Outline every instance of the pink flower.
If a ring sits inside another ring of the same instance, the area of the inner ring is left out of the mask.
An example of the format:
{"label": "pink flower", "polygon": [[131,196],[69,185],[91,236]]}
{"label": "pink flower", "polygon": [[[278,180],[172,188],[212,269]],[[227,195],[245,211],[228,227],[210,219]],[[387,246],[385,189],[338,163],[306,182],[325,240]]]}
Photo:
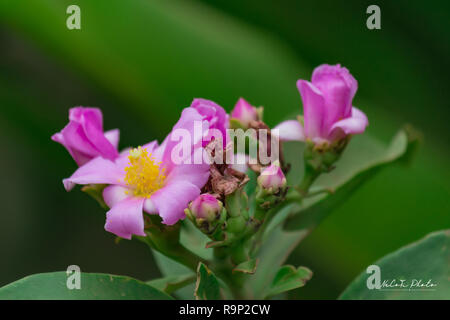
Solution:
{"label": "pink flower", "polygon": [[231,113],[231,118],[238,120],[244,127],[248,127],[250,123],[250,122],[255,121],[259,119],[258,113],[256,108],[249,104],[245,99],[241,98],[240,98],[236,104],[234,108]]}
{"label": "pink flower", "polygon": [[116,159],[119,154],[117,150],[119,139],[119,130],[116,129],[103,133],[103,123],[102,112],[97,108],[76,107],[69,110],[69,122],[62,131],[53,135],[51,139],[63,145],[68,151],[78,165],[80,166],[94,158],[100,156],[107,159],[112,160]]}
{"label": "pink flower", "polygon": [[229,117],[225,110],[220,106],[212,101],[199,98],[195,98],[190,107],[196,109],[203,118],[203,120],[208,121],[210,129],[208,133],[204,138],[203,142],[203,146],[205,146],[214,138],[218,139],[222,137],[223,145],[224,147],[228,140],[227,132],[226,131],[229,127]]}
{"label": "pink flower", "polygon": [[275,193],[279,191],[281,187],[282,188],[286,186],[287,182],[285,176],[280,167],[279,161],[275,161],[274,163],[267,167],[263,169],[261,173],[257,179],[258,184],[264,189],[271,191]]}
{"label": "pink flower", "polygon": [[210,194],[202,194],[189,204],[189,209],[195,218],[204,219],[208,221],[212,221],[216,219],[217,215],[219,214],[222,209],[222,203],[215,198],[215,197]]}
{"label": "pink flower", "polygon": [[[185,217],[184,210],[189,202],[193,200],[200,194],[200,190],[208,180],[209,174],[209,167],[208,163],[198,164],[180,164],[172,160],[172,151],[178,142],[172,139],[172,133],[177,129],[187,130],[194,137],[194,123],[203,119],[202,115],[193,108],[186,108],[172,131],[160,146],[155,140],[126,154],[122,154],[114,161],[100,157],[95,158],[78,169],[70,178],[62,180],[67,191],[71,190],[75,184],[108,184],[103,193],[104,202],[111,208],[107,213],[105,229],[123,238],[130,239],[132,235],[145,236],[144,228],[143,211],[152,214],[159,214],[164,224],[171,225]],[[200,141],[190,141],[192,153],[204,151]],[[204,126],[208,129],[207,122]]]}
{"label": "pink flower", "polygon": [[282,140],[301,140],[310,139],[316,143],[321,143],[326,141],[331,142],[350,134],[360,134],[364,132],[368,122],[366,115],[358,109],[352,106],[352,101],[357,89],[357,82],[347,69],[338,65],[334,66],[322,65],[316,68],[313,73],[311,82],[303,80],[298,80],[297,85],[303,102],[304,116],[304,127],[297,121],[290,120],[280,124],[274,129],[279,129],[279,135]]}

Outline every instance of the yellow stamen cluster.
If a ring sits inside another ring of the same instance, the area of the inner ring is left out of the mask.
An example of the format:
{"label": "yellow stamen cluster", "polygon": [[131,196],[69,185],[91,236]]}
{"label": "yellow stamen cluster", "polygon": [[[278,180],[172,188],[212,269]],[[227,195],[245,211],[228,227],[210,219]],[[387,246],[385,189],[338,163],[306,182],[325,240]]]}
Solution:
{"label": "yellow stamen cluster", "polygon": [[134,196],[149,198],[153,193],[161,188],[166,177],[164,175],[164,169],[160,169],[160,163],[155,163],[152,155],[147,152],[147,150],[140,147],[130,150],[129,158],[130,164],[125,170],[126,174],[124,180],[133,190]]}

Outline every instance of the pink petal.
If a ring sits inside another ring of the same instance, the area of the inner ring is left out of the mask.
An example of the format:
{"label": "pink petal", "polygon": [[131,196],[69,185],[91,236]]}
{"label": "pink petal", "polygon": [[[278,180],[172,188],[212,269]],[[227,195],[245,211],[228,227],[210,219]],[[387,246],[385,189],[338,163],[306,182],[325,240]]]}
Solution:
{"label": "pink petal", "polygon": [[[225,110],[220,106],[214,102],[206,99],[197,98],[193,100],[193,101],[190,107],[196,109],[205,121],[207,121],[209,128],[217,130],[220,134],[222,138],[223,143],[224,147],[228,141],[228,136],[226,130],[229,126],[229,117]],[[203,141],[203,146],[206,146],[211,140],[214,136],[218,140],[217,134],[210,135]]]}
{"label": "pink petal", "polygon": [[124,168],[130,165],[129,156],[130,149],[125,152],[122,152],[119,156],[115,161],[116,166],[119,171],[123,172],[123,175],[125,175]]}
{"label": "pink petal", "polygon": [[[166,184],[175,183],[179,181],[187,181],[201,189],[206,183],[209,177],[210,171],[209,172],[210,166],[207,162],[202,160],[202,162],[198,164],[193,163],[189,164],[180,164],[174,167],[168,175],[165,181]],[[195,150],[195,152],[193,155],[193,161],[196,153],[200,154],[197,157],[201,160],[202,154],[206,154],[205,150],[200,148]]]}
{"label": "pink petal", "polygon": [[153,152],[158,146],[158,144],[156,140],[154,140],[142,146],[142,148],[147,150],[148,153],[153,153]]}
{"label": "pink petal", "polygon": [[111,208],[123,200],[132,196],[132,190],[129,189],[122,186],[116,185],[111,185],[106,187],[103,191],[103,199],[110,209]]}
{"label": "pink petal", "polygon": [[60,132],[55,134],[50,138],[54,141],[59,143],[64,146],[69,153],[78,165],[80,166],[86,163],[90,160],[92,159],[92,157],[88,155],[82,153],[76,150],[71,148],[64,139],[64,135]]}
{"label": "pink petal", "polygon": [[60,132],[53,134],[51,137],[52,140],[61,144],[66,147],[63,135]]}
{"label": "pink petal", "polygon": [[142,198],[131,197],[123,200],[114,205],[107,213],[107,217],[105,226],[105,230],[115,234],[120,237],[127,239],[131,239],[132,235],[146,236],[144,230],[143,207],[144,199]]}
{"label": "pink petal", "polygon": [[85,121],[84,116],[86,114],[90,114],[89,118],[95,125],[98,129],[102,131],[103,129],[103,119],[101,110],[98,108],[86,107],[82,107],[78,106],[80,107],[75,107],[70,109],[69,112],[69,120],[82,123],[81,122]]}
{"label": "pink petal", "polygon": [[147,198],[146,200],[145,198],[143,209],[144,211],[150,214],[156,214],[158,213],[158,209],[155,206],[151,199]]}
{"label": "pink petal", "polygon": [[242,124],[248,125],[250,122],[258,119],[258,115],[256,109],[251,105],[243,98],[240,98],[236,104],[234,108],[231,113],[231,117],[240,120]]}
{"label": "pink petal", "polygon": [[81,125],[82,125],[85,134],[88,138],[90,142],[98,151],[102,156],[108,159],[113,160],[118,156],[118,151],[106,138],[104,134],[102,124],[99,124],[96,120],[97,116],[95,112],[84,112],[83,116],[84,120]]}
{"label": "pink petal", "polygon": [[160,145],[156,145],[154,149],[153,150],[152,155],[157,162],[162,162],[163,157],[165,152],[168,141],[170,137],[170,133],[163,141]]}
{"label": "pink petal", "polygon": [[120,133],[119,129],[114,129],[107,131],[104,133],[105,137],[111,144],[115,149],[119,149],[118,148]]}
{"label": "pink petal", "polygon": [[98,155],[98,151],[92,144],[88,138],[85,133],[82,125],[77,122],[71,121],[62,129],[61,134],[64,140],[65,144],[68,148],[75,149],[79,152],[88,156],[94,157]]}
{"label": "pink petal", "polygon": [[355,79],[346,68],[342,67],[339,64],[334,66],[330,65],[321,65],[314,70],[312,77],[312,82],[315,87],[318,88],[324,97],[326,116],[324,124],[326,132],[336,121],[349,117],[351,114],[352,101],[357,89],[357,83]]}
{"label": "pink petal", "polygon": [[303,80],[297,80],[297,86],[302,98],[303,103],[304,115],[304,130],[306,137],[310,138],[319,137],[323,135],[323,122],[326,112],[324,103],[324,99],[320,91],[311,83],[307,81]]}
{"label": "pink petal", "polygon": [[[209,125],[207,121],[203,121],[203,118],[196,109],[190,107],[184,109],[179,120],[173,128],[172,131],[163,143],[159,149],[163,149],[162,161],[168,174],[176,164],[172,159],[174,159],[172,153],[174,147],[181,143],[189,143],[188,149],[192,153],[196,147],[201,147],[203,135],[208,131]],[[186,136],[190,136],[191,140],[175,140],[174,131],[179,129],[184,130]],[[200,132],[195,132],[196,126],[199,126]],[[155,155],[158,155],[159,150],[155,150]],[[184,156],[190,157],[190,154]]]}
{"label": "pink petal", "polygon": [[71,177],[63,180],[64,187],[69,191],[77,184],[120,184],[124,185],[123,179],[124,173],[115,163],[109,160],[99,157],[97,157],[77,169]]}
{"label": "pink petal", "polygon": [[179,220],[185,217],[184,209],[187,208],[189,202],[193,200],[200,195],[200,189],[188,181],[177,181],[177,182],[168,184],[156,192],[151,196],[151,200],[161,217],[164,224],[171,225],[175,224]]}
{"label": "pink petal", "polygon": [[335,66],[332,66],[324,64],[317,67],[314,71],[312,77],[312,82],[315,84],[324,81],[326,77],[335,74],[342,78],[346,85],[350,90],[350,96],[353,98],[358,88],[358,84],[356,80],[346,67],[341,67],[339,63]]}
{"label": "pink petal", "polygon": [[337,122],[331,127],[329,134],[331,136],[337,134],[336,130],[341,129],[346,135],[351,134],[360,134],[364,132],[366,127],[368,124],[368,120],[366,115],[361,111],[353,106],[352,111],[352,117],[344,119]]}
{"label": "pink petal", "polygon": [[295,120],[288,120],[279,124],[271,131],[273,135],[277,135],[281,141],[304,141],[305,139],[304,130],[302,125],[301,125],[299,121]]}

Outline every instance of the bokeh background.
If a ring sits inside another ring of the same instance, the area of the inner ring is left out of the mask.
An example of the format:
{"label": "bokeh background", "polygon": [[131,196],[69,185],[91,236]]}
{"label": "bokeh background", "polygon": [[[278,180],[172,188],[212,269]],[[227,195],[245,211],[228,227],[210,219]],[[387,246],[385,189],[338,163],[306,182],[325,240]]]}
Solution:
{"label": "bokeh background", "polygon": [[[354,104],[366,112],[370,120],[369,133],[386,142],[402,124],[409,122],[424,133],[424,143],[411,167],[390,167],[366,184],[346,203],[338,209],[306,240],[293,253],[288,262],[309,267],[316,273],[307,286],[293,292],[290,298],[335,298],[355,276],[378,258],[433,231],[450,227],[449,131],[450,99],[449,83],[450,65],[450,1],[367,1],[363,0],[279,1],[182,0],[178,1],[137,0],[1,0],[0,5],[0,276],[0,286],[33,273],[61,270],[72,264],[80,265],[82,271],[124,274],[145,280],[159,276],[151,255],[143,244],[129,241],[114,242],[114,236],[103,230],[105,213],[93,200],[77,189],[67,194],[60,182],[77,168],[65,149],[50,140],[50,136],[67,124],[68,108],[79,105],[101,107],[106,129],[121,128],[121,148],[131,145],[135,146],[166,135],[182,110],[196,97],[212,99],[230,111],[239,97],[244,97],[253,104],[265,106],[265,120],[272,126],[300,111],[301,102],[294,83],[300,78],[309,79],[313,68],[322,63],[340,63],[349,68],[360,84]],[[81,7],[81,30],[68,30],[66,9],[72,3]],[[381,7],[381,30],[368,30],[366,9],[372,3]]]}

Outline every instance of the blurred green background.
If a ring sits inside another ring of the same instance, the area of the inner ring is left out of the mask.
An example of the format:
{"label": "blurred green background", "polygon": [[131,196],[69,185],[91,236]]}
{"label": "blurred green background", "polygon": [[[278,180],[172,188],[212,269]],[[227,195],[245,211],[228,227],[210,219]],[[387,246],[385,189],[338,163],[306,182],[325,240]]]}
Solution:
{"label": "blurred green background", "polygon": [[[0,189],[1,208],[0,219],[0,286],[33,273],[61,270],[72,264],[80,265],[82,271],[126,274],[144,280],[160,275],[144,244],[128,241],[114,242],[114,236],[103,230],[105,213],[93,200],[78,190],[66,194],[60,181],[76,169],[75,163],[61,146],[51,141],[50,136],[66,125],[69,108],[78,105],[99,107],[103,110],[106,129],[121,128],[120,147],[135,146],[166,135],[182,110],[196,97],[211,98],[229,111],[240,96],[265,108],[265,120],[272,126],[300,111],[301,103],[295,84],[298,78],[309,79],[313,68],[322,63],[340,63],[349,68],[360,84],[354,104],[366,112],[370,120],[369,133],[386,142],[407,121],[424,132],[425,141],[414,163],[409,167],[393,167],[384,171],[358,191],[295,250],[288,262],[309,267],[316,273],[307,286],[292,292],[291,298],[335,298],[355,276],[378,258],[433,231],[450,227],[449,131],[450,99],[450,34],[450,1],[343,1],[268,1],[193,0],[173,1],[139,0],[1,0],[0,5],[0,163],[1,170]],[[72,3],[81,7],[81,30],[68,30],[66,9]],[[372,3],[381,7],[381,30],[368,30],[366,9]]]}

